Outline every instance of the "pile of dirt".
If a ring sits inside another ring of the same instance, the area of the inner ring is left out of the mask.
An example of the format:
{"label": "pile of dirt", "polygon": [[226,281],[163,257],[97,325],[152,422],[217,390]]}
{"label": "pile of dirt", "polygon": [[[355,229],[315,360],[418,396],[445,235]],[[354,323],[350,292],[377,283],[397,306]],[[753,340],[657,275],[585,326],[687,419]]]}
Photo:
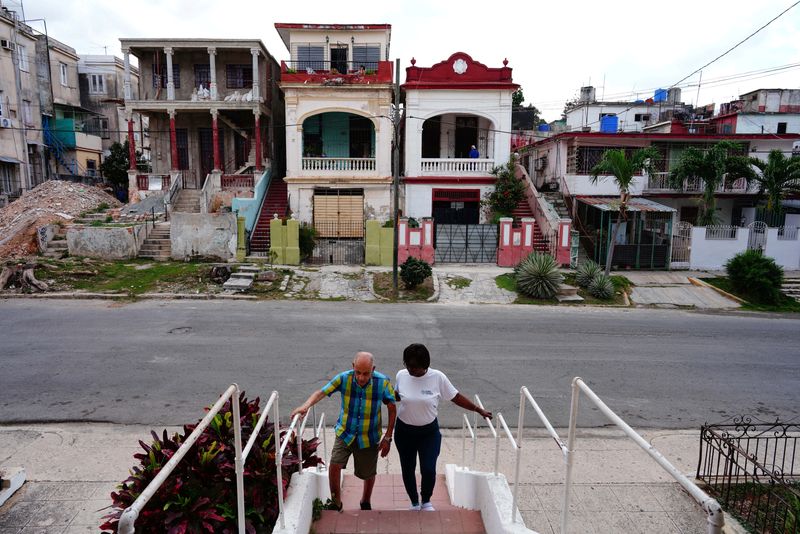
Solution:
{"label": "pile of dirt", "polygon": [[21,197],[4,208],[0,208],[0,260],[28,256],[37,252],[36,231],[40,227],[60,221],[68,222],[85,212],[94,210],[104,203],[112,208],[122,206],[118,200],[98,187],[57,180],[51,180],[23,193]]}

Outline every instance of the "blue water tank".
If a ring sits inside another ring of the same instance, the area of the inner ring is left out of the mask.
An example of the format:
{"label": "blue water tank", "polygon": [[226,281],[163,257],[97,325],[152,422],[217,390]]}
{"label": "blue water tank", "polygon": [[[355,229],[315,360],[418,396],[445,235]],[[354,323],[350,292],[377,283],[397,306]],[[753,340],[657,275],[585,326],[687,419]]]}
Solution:
{"label": "blue water tank", "polygon": [[550,125],[545,123],[543,123],[538,126],[537,130],[541,132],[546,132],[550,131]]}
{"label": "blue water tank", "polygon": [[634,103],[639,104],[645,103],[644,102],[644,100],[640,99],[638,99],[634,101]]}
{"label": "blue water tank", "polygon": [[618,117],[615,115],[606,115],[600,118],[600,131],[606,133],[616,133],[618,129]]}
{"label": "blue water tank", "polygon": [[657,89],[655,92],[653,100],[655,102],[663,102],[667,100],[668,92],[666,89]]}

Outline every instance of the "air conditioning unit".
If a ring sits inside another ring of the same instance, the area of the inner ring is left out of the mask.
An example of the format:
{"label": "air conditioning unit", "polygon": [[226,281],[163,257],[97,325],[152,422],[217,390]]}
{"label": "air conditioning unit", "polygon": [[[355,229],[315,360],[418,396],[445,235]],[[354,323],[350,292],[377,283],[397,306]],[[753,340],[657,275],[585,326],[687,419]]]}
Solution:
{"label": "air conditioning unit", "polygon": [[0,128],[12,128],[13,124],[12,119],[3,117],[0,117]]}
{"label": "air conditioning unit", "polygon": [[0,47],[1,47],[8,50],[13,50],[15,44],[11,41],[6,39],[0,39]]}

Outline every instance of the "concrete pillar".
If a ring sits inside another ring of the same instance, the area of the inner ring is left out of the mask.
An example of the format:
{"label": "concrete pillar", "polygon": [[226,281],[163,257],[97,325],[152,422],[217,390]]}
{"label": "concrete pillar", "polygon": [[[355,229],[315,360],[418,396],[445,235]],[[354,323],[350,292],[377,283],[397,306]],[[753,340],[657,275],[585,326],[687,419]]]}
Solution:
{"label": "concrete pillar", "polygon": [[255,159],[255,164],[257,172],[261,172],[263,170],[262,159],[262,152],[261,147],[262,147],[260,123],[260,111],[257,107],[254,111],[254,125]]}
{"label": "concrete pillar", "polygon": [[397,221],[398,241],[398,265],[404,263],[407,259],[409,255],[408,252],[408,218],[402,217]]}
{"label": "concrete pillar", "polygon": [[421,258],[433,266],[435,258],[435,253],[433,239],[433,224],[434,222],[432,218],[427,217],[422,219],[422,230],[423,234]]}
{"label": "concrete pillar", "polygon": [[500,233],[497,255],[497,265],[503,267],[510,267],[516,265],[513,248],[513,244],[512,227],[513,219],[509,217],[500,218],[500,225],[499,229]]}
{"label": "concrete pillar", "polygon": [[252,48],[250,49],[252,56],[252,90],[253,100],[257,102],[259,101],[260,97],[259,70],[259,58],[260,52],[259,48]]}
{"label": "concrete pillar", "polygon": [[237,219],[237,250],[236,255],[237,261],[241,262],[245,260],[246,256],[246,232],[245,228],[246,218],[239,216]]}
{"label": "concrete pillar", "polygon": [[284,228],[281,220],[276,217],[270,220],[270,258],[272,262],[279,264],[286,264],[286,256],[285,249],[286,245],[285,241]]}
{"label": "concrete pillar", "polygon": [[176,128],[176,110],[169,110],[170,140],[171,166],[171,170],[175,171],[179,169],[179,159],[177,143]]}
{"label": "concrete pillar", "polygon": [[130,52],[128,48],[123,49],[124,63],[124,99],[127,101],[132,99],[132,84],[131,80],[130,57]]}
{"label": "concrete pillar", "polygon": [[522,245],[522,257],[525,257],[533,251],[533,243],[535,222],[535,218],[521,218],[522,228],[522,234],[523,232],[521,247]]}
{"label": "concrete pillar", "polygon": [[570,221],[563,221],[559,223],[558,230],[558,245],[556,251],[556,261],[562,265],[570,265]]}
{"label": "concrete pillar", "polygon": [[218,113],[218,110],[212,108],[211,112],[212,118],[212,133],[213,155],[213,171],[220,171],[221,167],[219,145]]}
{"label": "concrete pillar", "polygon": [[214,101],[218,99],[218,93],[216,71],[216,48],[210,47],[208,49],[209,58],[210,80],[210,85],[209,89],[210,93],[210,99]]}
{"label": "concrete pillar", "polygon": [[134,127],[133,120],[130,115],[126,118],[128,125],[128,132],[129,154],[129,170],[136,171],[136,157],[135,148]]}
{"label": "concrete pillar", "polygon": [[169,47],[165,47],[164,50],[166,56],[167,64],[167,100],[175,100],[175,88],[173,76],[173,48]]}
{"label": "concrete pillar", "polygon": [[299,221],[292,218],[286,221],[286,227],[285,265],[300,265],[299,233]]}
{"label": "concrete pillar", "polygon": [[367,220],[365,226],[366,226],[365,245],[365,265],[381,265],[380,256],[380,236],[380,229],[381,223],[376,220]]}

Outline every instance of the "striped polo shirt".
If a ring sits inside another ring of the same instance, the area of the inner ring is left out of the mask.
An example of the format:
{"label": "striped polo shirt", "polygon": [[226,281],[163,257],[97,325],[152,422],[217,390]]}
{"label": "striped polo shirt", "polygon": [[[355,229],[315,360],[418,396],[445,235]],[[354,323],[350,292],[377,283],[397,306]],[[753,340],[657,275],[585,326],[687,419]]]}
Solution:
{"label": "striped polo shirt", "polygon": [[372,378],[365,387],[361,387],[356,380],[354,370],[350,369],[337,375],[320,390],[328,397],[337,391],[341,392],[341,409],[335,429],[337,435],[349,446],[355,441],[357,448],[362,449],[379,443],[382,426],[381,417],[381,407],[383,402],[395,403],[395,393],[388,378],[381,373],[373,372]]}

